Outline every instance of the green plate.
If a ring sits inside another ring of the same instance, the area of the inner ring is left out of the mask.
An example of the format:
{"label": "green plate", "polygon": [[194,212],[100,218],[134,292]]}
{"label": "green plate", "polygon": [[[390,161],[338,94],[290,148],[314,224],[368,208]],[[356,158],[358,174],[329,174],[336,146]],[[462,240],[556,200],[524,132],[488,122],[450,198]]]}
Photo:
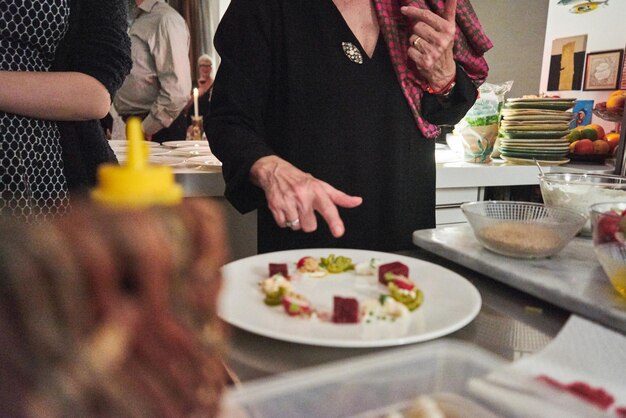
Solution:
{"label": "green plate", "polygon": [[567,135],[571,130],[555,131],[524,131],[514,130],[503,128],[500,129],[500,133],[503,137],[507,138],[516,139],[548,139],[561,138]]}
{"label": "green plate", "polygon": [[514,149],[501,147],[499,149],[501,153],[514,156],[514,154],[519,155],[560,155],[565,156],[569,151],[568,149],[556,150],[546,150],[518,149]]}
{"label": "green plate", "polygon": [[506,151],[501,150],[501,155],[506,157],[521,158],[531,158],[529,159],[535,158],[541,160],[554,160],[564,158],[569,154],[567,152],[553,153],[517,153]]}
{"label": "green plate", "polygon": [[573,103],[567,102],[549,102],[545,103],[541,102],[524,102],[512,103],[508,102],[504,104],[504,109],[535,109],[558,110],[564,111],[573,108]]}
{"label": "green plate", "polygon": [[519,158],[502,156],[502,159],[507,162],[512,164],[533,165],[539,162],[542,166],[547,165],[559,165],[568,163],[571,160],[568,158],[561,158],[553,160],[549,160],[532,158]]}

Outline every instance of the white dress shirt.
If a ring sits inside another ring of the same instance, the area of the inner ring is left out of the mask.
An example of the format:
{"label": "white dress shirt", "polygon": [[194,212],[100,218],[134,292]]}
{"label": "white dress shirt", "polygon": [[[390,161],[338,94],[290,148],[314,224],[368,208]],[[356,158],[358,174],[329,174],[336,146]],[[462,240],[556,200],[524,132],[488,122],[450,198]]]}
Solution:
{"label": "white dress shirt", "polygon": [[143,122],[144,133],[152,135],[165,127],[169,127],[184,108],[189,99],[192,84],[189,56],[189,31],[183,17],[161,0],[146,0],[137,8],[137,13],[129,32],[132,44],[132,52],[133,66],[131,72],[114,98],[114,104],[117,111],[121,116],[147,114]]}

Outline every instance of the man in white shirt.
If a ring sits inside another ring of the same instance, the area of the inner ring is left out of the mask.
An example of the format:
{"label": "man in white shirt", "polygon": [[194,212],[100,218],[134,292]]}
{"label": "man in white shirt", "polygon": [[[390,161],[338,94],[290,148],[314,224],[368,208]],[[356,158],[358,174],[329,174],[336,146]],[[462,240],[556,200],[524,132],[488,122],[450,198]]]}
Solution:
{"label": "man in white shirt", "polygon": [[132,116],[140,116],[143,120],[143,127],[146,137],[158,142],[185,139],[187,129],[185,118],[179,116],[189,99],[191,88],[191,72],[189,58],[189,30],[182,16],[162,0],[135,0],[137,5],[136,15],[129,32],[132,44],[133,68],[114,98],[115,109],[123,119]]}

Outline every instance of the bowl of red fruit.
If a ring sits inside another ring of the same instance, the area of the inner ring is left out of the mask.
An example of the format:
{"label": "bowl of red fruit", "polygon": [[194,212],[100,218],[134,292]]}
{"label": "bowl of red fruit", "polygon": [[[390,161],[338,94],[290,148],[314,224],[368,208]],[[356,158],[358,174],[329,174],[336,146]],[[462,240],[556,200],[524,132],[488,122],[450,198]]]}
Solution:
{"label": "bowl of red fruit", "polygon": [[592,225],[592,229],[594,250],[600,263],[613,286],[620,295],[626,298],[626,202],[618,203],[609,202],[595,204],[590,207],[590,214]]}

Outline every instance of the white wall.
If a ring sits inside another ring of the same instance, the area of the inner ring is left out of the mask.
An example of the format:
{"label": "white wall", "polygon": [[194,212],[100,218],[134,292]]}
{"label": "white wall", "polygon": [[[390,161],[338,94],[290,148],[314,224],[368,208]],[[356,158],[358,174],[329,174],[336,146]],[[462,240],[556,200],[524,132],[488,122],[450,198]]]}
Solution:
{"label": "white wall", "polygon": [[541,71],[548,5],[552,0],[472,0],[472,4],[487,34],[495,46],[484,55],[490,67],[488,82],[497,84],[510,80],[514,81],[512,88],[507,97],[517,97],[527,94],[538,94],[540,90],[539,85]]}
{"label": "white wall", "polygon": [[[581,14],[574,14],[569,11],[573,4],[565,6],[558,4],[557,0],[551,0],[548,13],[540,84],[541,90],[551,94],[558,94],[564,97],[575,97],[579,99],[588,99],[597,102],[606,101],[610,91],[583,91],[581,85],[581,90],[569,91],[548,92],[547,87],[552,43],[554,39],[587,34],[587,53],[607,50],[624,49],[626,44],[626,2],[613,0],[595,10]],[[593,121],[611,129],[615,128],[612,123],[605,122],[594,116]]]}
{"label": "white wall", "polygon": [[[229,4],[230,4],[230,0],[218,0],[219,4],[219,17],[221,21],[221,19]],[[210,0],[213,1],[217,1],[215,0]]]}

